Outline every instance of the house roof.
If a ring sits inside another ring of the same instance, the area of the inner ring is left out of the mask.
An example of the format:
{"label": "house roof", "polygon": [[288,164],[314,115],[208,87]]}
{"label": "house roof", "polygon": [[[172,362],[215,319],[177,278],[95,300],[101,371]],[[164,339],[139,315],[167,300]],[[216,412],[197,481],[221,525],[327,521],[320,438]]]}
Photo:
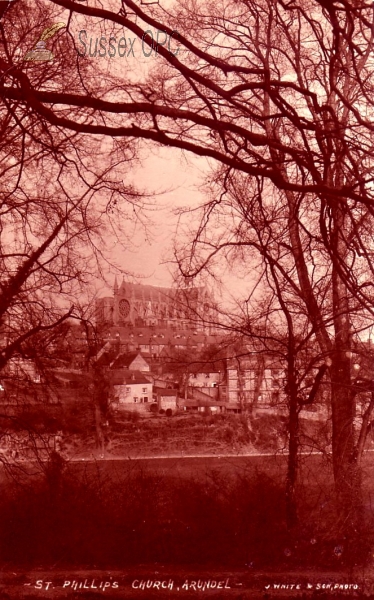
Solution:
{"label": "house roof", "polygon": [[146,378],[144,376],[140,371],[119,370],[113,373],[111,379],[112,385],[121,385],[142,384],[151,384],[151,382]]}
{"label": "house roof", "polygon": [[232,403],[230,404],[224,401],[219,401],[212,398],[211,400],[207,399],[180,399],[179,402],[180,406],[193,407],[209,407],[220,406],[230,408],[234,406],[232,404],[240,406],[240,403]]}
{"label": "house roof", "polygon": [[79,370],[55,368],[52,372],[55,378],[59,380],[65,381],[78,382],[88,382],[92,381],[92,377],[90,373]]}
{"label": "house roof", "polygon": [[200,374],[212,374],[219,375],[220,372],[224,370],[224,362],[218,364],[204,363],[206,364],[200,363],[196,363],[191,365],[189,369],[189,373],[197,375]]}
{"label": "house roof", "polygon": [[118,352],[118,348],[117,341],[113,339],[106,342],[96,355],[96,366],[109,366],[116,356]]}
{"label": "house roof", "polygon": [[189,329],[177,329],[175,330],[170,327],[153,326],[151,327],[127,327],[113,326],[110,330],[110,338],[114,340],[117,333],[122,342],[132,343],[136,345],[147,345],[152,344],[156,345],[187,346],[193,347],[195,345],[201,344],[205,345],[219,343],[224,339],[224,335],[220,334],[206,334],[200,331],[194,331],[193,328]]}
{"label": "house roof", "polygon": [[109,352],[105,351],[106,352],[101,353],[97,360],[96,361],[96,365],[102,367],[104,367],[109,366],[113,358],[113,357]]}
{"label": "house roof", "polygon": [[178,395],[178,390],[176,389],[164,388],[158,387],[154,387],[153,390],[153,392],[160,395],[161,396],[165,396],[163,397],[169,396],[173,397]]}
{"label": "house roof", "polygon": [[111,364],[111,368],[115,369],[122,368],[129,368],[129,367],[134,361],[137,357],[141,358],[146,362],[143,356],[138,352],[131,352],[127,353],[123,353],[117,356],[113,363]]}

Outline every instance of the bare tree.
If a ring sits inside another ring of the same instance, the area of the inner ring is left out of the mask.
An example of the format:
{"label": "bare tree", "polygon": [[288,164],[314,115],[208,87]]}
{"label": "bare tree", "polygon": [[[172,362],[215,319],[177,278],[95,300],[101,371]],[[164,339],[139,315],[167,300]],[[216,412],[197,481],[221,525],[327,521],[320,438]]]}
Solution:
{"label": "bare tree", "polygon": [[[129,147],[117,161],[109,149],[101,150],[102,140],[91,141],[89,149],[83,137],[60,127],[53,128],[44,116],[36,113],[30,105],[8,99],[3,94],[0,109],[2,131],[0,143],[1,162],[0,225],[1,229],[0,260],[2,275],[0,294],[0,317],[3,332],[0,357],[0,368],[4,367],[12,356],[30,351],[33,339],[38,340],[43,332],[48,333],[77,311],[83,296],[105,261],[104,230],[114,226],[113,217],[121,218],[121,210],[131,203],[130,216],[135,205],[141,206],[141,196],[123,183],[124,167],[135,155]],[[2,61],[16,61],[2,72],[1,85],[6,88],[13,73],[21,63],[30,86],[45,90],[60,87],[72,91],[82,89],[84,77],[89,82],[93,75],[93,67],[77,66],[75,53],[63,36],[57,37],[54,50],[61,57],[58,63],[34,62],[16,58],[19,51],[23,58],[43,29],[58,19],[58,10],[42,2],[33,4],[32,10],[26,15],[20,3],[16,2],[8,10],[0,27],[0,31],[4,52]]]}
{"label": "bare tree", "polygon": [[[252,356],[252,367],[254,374],[254,388],[251,394],[251,402],[244,401],[243,408],[248,417],[250,429],[256,434],[256,412],[261,406],[259,399],[264,379],[265,369],[271,369],[275,389],[270,390],[272,407],[282,414],[286,411],[287,419],[287,468],[285,484],[287,526],[290,533],[294,533],[298,524],[298,510],[296,488],[299,477],[299,453],[301,449],[310,451],[318,449],[327,453],[328,449],[318,439],[306,438],[300,423],[301,416],[307,416],[303,410],[313,408],[319,411],[320,419],[328,419],[325,375],[327,367],[314,338],[313,333],[302,303],[287,287],[279,272],[273,268],[275,264],[264,260],[264,271],[258,274],[259,279],[251,283],[254,288],[263,280],[267,281],[266,290],[257,296],[249,296],[236,312],[231,311],[225,315],[226,328],[241,341],[235,356],[239,363],[248,356]],[[226,256],[231,265],[235,264],[235,248]],[[245,259],[242,239],[240,257],[241,265]],[[280,378],[274,378],[275,372]]]}
{"label": "bare tree", "polygon": [[[287,244],[295,271],[295,292],[302,301],[329,371],[332,395],[333,447],[334,472],[341,522],[354,529],[356,520],[353,515],[359,494],[359,474],[355,443],[354,416],[355,404],[351,389],[350,355],[352,343],[352,320],[359,307],[371,316],[373,302],[372,263],[371,259],[373,124],[372,5],[357,1],[324,3],[314,0],[292,3],[275,0],[244,0],[230,4],[208,0],[201,5],[187,0],[167,10],[160,6],[141,7],[131,0],[123,0],[120,12],[63,0],[54,0],[53,4],[66,9],[71,47],[78,46],[73,29],[74,17],[85,19],[86,32],[99,21],[101,34],[120,33],[124,28],[149,51],[157,52],[157,62],[134,80],[132,72],[122,72],[105,97],[101,88],[81,83],[69,90],[58,81],[47,89],[20,64],[15,64],[11,51],[1,60],[3,101],[17,111],[31,112],[37,123],[48,123],[53,130],[111,137],[119,142],[116,147],[119,152],[124,149],[123,140],[138,138],[195,153],[256,181],[266,197],[275,199],[283,229],[289,231]],[[248,186],[248,208],[256,197],[258,189]],[[333,320],[327,324],[324,309],[327,305]],[[155,36],[157,30],[164,32],[164,42]],[[4,19],[9,19],[15,5],[6,12]],[[325,285],[319,290],[318,277]]]}
{"label": "bare tree", "polygon": [[[8,99],[1,93],[0,114],[0,172],[1,176],[0,203],[0,264],[2,275],[0,286],[0,380],[3,388],[1,417],[3,439],[18,440],[15,429],[20,429],[30,451],[44,470],[45,455],[55,452],[51,434],[38,429],[22,414],[23,406],[33,403],[45,404],[56,398],[50,367],[56,345],[62,344],[70,317],[81,318],[81,305],[93,294],[95,278],[103,274],[103,266],[109,267],[104,236],[109,229],[114,237],[129,224],[135,222],[143,204],[142,195],[123,182],[135,152],[133,145],[124,143],[120,155],[100,138],[88,142],[83,136],[60,127],[52,127],[45,117],[36,113],[30,105]],[[77,65],[76,53],[62,33],[67,28],[59,14],[61,9],[37,1],[27,13],[21,3],[15,2],[8,6],[0,23],[1,61],[13,63],[2,71],[1,86],[8,86],[13,70],[22,67],[31,86],[46,90],[61,87],[72,92],[82,88],[99,72],[88,65]],[[53,32],[56,22],[58,31],[48,39],[59,61],[26,61],[27,52],[32,52],[40,35]],[[40,383],[36,383],[30,375],[29,369],[34,369],[40,375]],[[109,86],[109,78],[103,77],[102,88]],[[2,454],[1,459],[7,462],[7,454]]]}
{"label": "bare tree", "polygon": [[[202,209],[201,218],[188,247],[182,244],[176,253],[180,258],[179,267],[187,278],[196,275],[207,268],[211,272],[221,268],[223,261],[233,267],[238,263],[241,273],[247,264],[250,273],[247,285],[249,297],[238,319],[230,319],[230,329],[241,326],[244,334],[260,340],[265,347],[274,349],[274,343],[282,356],[286,372],[289,419],[288,427],[289,445],[287,487],[287,500],[288,522],[291,528],[296,521],[295,486],[296,482],[299,444],[299,412],[315,400],[323,377],[328,373],[331,357],[318,342],[316,325],[310,316],[303,289],[297,282],[297,257],[290,242],[290,231],[285,225],[284,218],[287,214],[287,207],[278,196],[267,196],[260,183],[234,173],[218,173],[208,197],[212,198]],[[302,231],[301,249],[310,273],[310,290],[320,314],[320,327],[333,346],[336,342],[333,327],[336,311],[331,295],[332,284],[331,264],[316,232],[316,222],[310,210],[307,220],[299,223]],[[358,479],[349,491],[356,494],[348,500],[346,495],[344,510],[341,505],[338,530],[347,529],[347,511],[350,517],[348,525],[352,532],[357,525],[355,515],[360,506],[360,485]],[[356,346],[357,333],[365,320],[369,321],[369,314],[353,294],[349,293],[350,349]],[[349,460],[358,469],[358,449],[364,442],[364,433],[354,429],[354,411],[351,417],[352,453]],[[351,367],[351,353],[347,351],[347,376],[350,382],[346,390],[354,410],[355,395],[355,374]],[[336,391],[337,378],[329,371],[331,398]],[[334,468],[341,459],[335,448],[333,454]],[[372,411],[369,403],[367,420]],[[333,427],[334,423],[334,405],[332,405]],[[305,386],[306,379],[311,381]]]}

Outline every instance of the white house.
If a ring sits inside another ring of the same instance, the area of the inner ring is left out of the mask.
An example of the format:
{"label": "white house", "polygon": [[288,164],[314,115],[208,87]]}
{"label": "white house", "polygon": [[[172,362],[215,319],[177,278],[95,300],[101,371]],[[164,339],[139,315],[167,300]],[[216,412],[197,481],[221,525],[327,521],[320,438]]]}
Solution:
{"label": "white house", "polygon": [[161,409],[165,410],[170,409],[174,412],[177,408],[178,390],[174,389],[155,387],[153,396],[157,403],[159,411]]}
{"label": "white house", "polygon": [[189,374],[188,381],[188,386],[195,387],[208,388],[212,387],[214,388],[218,386],[222,379],[221,373],[217,371],[212,371],[208,368],[201,368],[199,371]]}
{"label": "white house", "polygon": [[140,371],[123,371],[120,373],[115,375],[112,381],[114,397],[114,403],[115,407],[142,412],[149,410],[149,406],[152,401],[153,393],[153,385]]}

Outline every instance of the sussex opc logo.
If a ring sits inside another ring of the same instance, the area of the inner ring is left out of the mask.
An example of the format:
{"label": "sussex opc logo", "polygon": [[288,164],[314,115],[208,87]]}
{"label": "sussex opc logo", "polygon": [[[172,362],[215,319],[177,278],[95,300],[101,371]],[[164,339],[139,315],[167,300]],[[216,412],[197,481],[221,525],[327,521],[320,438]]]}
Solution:
{"label": "sussex opc logo", "polygon": [[51,38],[62,28],[66,27],[65,23],[60,22],[52,25],[46,28],[42,33],[36,43],[33,49],[28,52],[27,53],[24,58],[25,61],[44,62],[48,61],[52,61],[54,57],[53,53],[47,49],[46,45],[46,41]]}

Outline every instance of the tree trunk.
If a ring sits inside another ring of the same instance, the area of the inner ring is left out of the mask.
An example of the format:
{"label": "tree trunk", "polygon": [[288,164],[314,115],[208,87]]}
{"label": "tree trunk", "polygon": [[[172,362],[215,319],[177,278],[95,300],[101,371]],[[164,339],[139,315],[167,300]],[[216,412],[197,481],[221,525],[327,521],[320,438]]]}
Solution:
{"label": "tree trunk", "polygon": [[331,370],[332,410],[332,450],[338,521],[338,530],[346,536],[350,537],[356,533],[359,522],[362,501],[361,496],[361,481],[355,442],[354,422],[355,410],[354,397],[351,390],[350,359],[346,352],[338,348],[334,354]]}
{"label": "tree trunk", "polygon": [[257,359],[257,369],[255,373],[255,383],[254,388],[253,401],[251,407],[251,412],[253,417],[257,416],[256,415],[256,411],[261,393],[261,390],[264,378],[265,370],[265,364],[264,357],[260,354]]}
{"label": "tree trunk", "polygon": [[[332,419],[332,452],[338,519],[338,528],[346,537],[350,538],[356,534],[359,523],[361,503],[361,481],[357,455],[354,426],[355,410],[355,397],[352,387],[351,364],[351,342],[352,338],[350,312],[350,302],[346,284],[342,277],[341,264],[347,260],[348,250],[345,236],[348,229],[347,225],[346,208],[343,202],[333,206],[331,210],[333,218],[333,226],[331,234],[331,246],[333,251],[332,290],[334,330],[335,337],[333,350],[331,354],[331,397]],[[340,184],[342,179],[338,167],[336,181]]]}
{"label": "tree trunk", "polygon": [[95,424],[96,438],[96,446],[102,456],[105,451],[105,437],[103,427],[103,421],[107,419],[109,400],[109,385],[106,373],[101,368],[96,366],[94,369],[94,386],[93,395]]}
{"label": "tree trunk", "polygon": [[296,494],[295,496],[298,470],[298,451],[299,441],[298,437],[299,429],[298,400],[296,394],[290,394],[289,417],[288,433],[289,433],[289,449],[287,469],[286,488],[286,513],[287,527],[289,531],[293,530],[297,524],[297,515]]}
{"label": "tree trunk", "polygon": [[363,418],[361,427],[357,443],[357,458],[358,464],[360,464],[362,457],[369,428],[370,421],[374,408],[374,392],[372,389],[371,394],[371,398],[368,406],[365,411]]}
{"label": "tree trunk", "polygon": [[105,438],[102,426],[102,413],[99,405],[96,401],[94,406],[95,414],[95,419],[96,441],[96,446],[102,456],[105,451]]}

